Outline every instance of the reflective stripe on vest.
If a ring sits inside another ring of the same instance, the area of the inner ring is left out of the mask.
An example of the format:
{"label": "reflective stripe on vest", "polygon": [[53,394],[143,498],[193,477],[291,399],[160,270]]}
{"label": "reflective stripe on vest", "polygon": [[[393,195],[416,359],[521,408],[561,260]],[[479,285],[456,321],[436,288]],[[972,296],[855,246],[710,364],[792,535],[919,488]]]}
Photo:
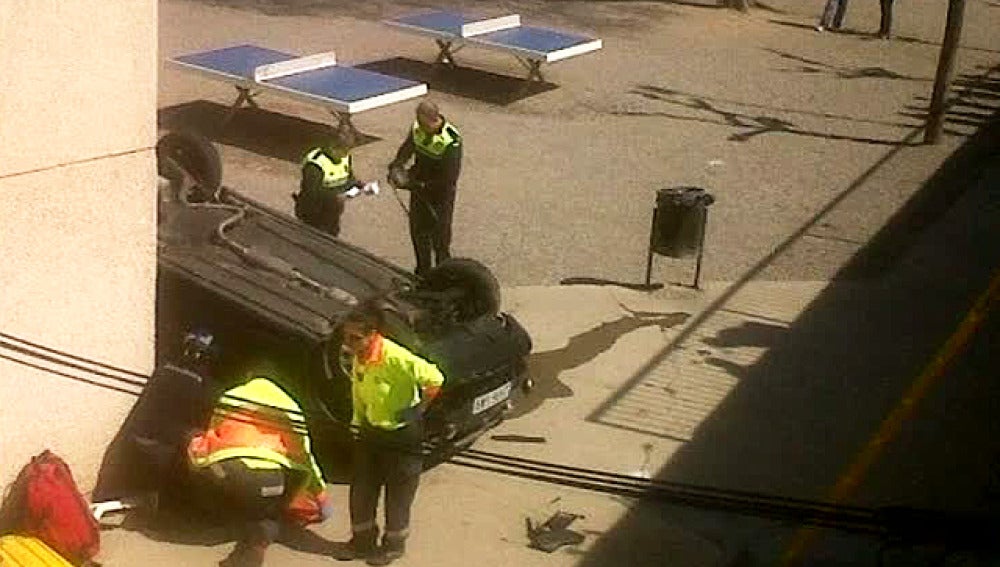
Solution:
{"label": "reflective stripe on vest", "polygon": [[412,128],[412,137],[416,150],[423,155],[435,159],[441,159],[448,148],[459,141],[459,135],[457,130],[449,122],[445,121],[439,133],[431,135],[423,131],[420,127],[419,122],[415,121]]}
{"label": "reflective stripe on vest", "polygon": [[[239,458],[251,468],[286,468],[309,471],[312,464],[304,459],[295,459],[286,452],[291,448],[287,442],[299,437],[306,454],[311,449],[308,435],[297,428],[304,428],[304,418],[300,406],[276,384],[265,378],[259,377],[227,391],[221,396],[210,431],[196,439],[189,448],[189,458],[195,467],[205,467],[224,460]],[[265,410],[272,415],[254,415]]]}
{"label": "reflective stripe on vest", "polygon": [[350,176],[350,157],[346,155],[338,160],[334,160],[329,156],[320,148],[315,148],[308,153],[303,162],[303,166],[311,163],[319,167],[323,173],[323,188],[335,188],[343,184]]}

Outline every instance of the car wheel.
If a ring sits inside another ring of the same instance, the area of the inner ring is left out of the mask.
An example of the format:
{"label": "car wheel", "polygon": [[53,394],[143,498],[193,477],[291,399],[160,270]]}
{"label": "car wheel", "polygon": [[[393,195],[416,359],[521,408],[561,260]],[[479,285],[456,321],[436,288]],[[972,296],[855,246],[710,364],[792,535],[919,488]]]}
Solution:
{"label": "car wheel", "polygon": [[216,195],[221,185],[222,175],[222,164],[217,150],[209,140],[199,135],[181,132],[170,132],[159,139],[156,148],[158,174],[172,180],[177,176],[178,169],[191,178],[195,185],[190,191],[189,198],[193,201],[209,201]]}
{"label": "car wheel", "polygon": [[483,316],[499,314],[501,299],[499,282],[490,269],[478,261],[466,258],[450,258],[428,272],[421,287],[427,290],[441,292],[459,288],[462,292],[457,309],[458,318],[463,321],[472,320]]}

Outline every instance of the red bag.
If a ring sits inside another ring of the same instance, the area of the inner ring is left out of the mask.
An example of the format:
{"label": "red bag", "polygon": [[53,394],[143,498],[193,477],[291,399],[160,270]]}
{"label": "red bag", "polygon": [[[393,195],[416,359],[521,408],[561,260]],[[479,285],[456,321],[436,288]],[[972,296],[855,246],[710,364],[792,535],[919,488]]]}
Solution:
{"label": "red bag", "polygon": [[47,450],[34,458],[22,469],[4,503],[0,518],[3,532],[16,533],[35,537],[44,542],[58,553],[76,565],[82,565],[90,561],[99,551],[99,525],[93,516],[87,503],[77,487],[69,468],[63,460]]}

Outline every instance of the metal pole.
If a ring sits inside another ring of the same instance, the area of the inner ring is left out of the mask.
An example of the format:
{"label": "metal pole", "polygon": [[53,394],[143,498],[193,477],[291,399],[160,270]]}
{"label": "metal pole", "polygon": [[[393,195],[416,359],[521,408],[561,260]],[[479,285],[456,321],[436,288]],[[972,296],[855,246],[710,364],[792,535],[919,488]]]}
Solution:
{"label": "metal pole", "polygon": [[651,284],[651,274],[653,255],[653,249],[655,232],[656,228],[658,207],[654,209],[651,226],[647,260],[647,265],[645,283],[648,288]]}
{"label": "metal pole", "polygon": [[965,0],[949,0],[945,33],[940,54],[936,76],[925,130],[924,143],[929,144],[936,144],[942,134],[947,106],[946,100],[953,74],[955,59],[960,40],[963,23],[965,4]]}
{"label": "metal pole", "polygon": [[694,289],[699,289],[699,282],[703,257],[704,245],[707,221],[707,214],[708,212],[707,207],[702,209],[703,217],[700,230],[698,255],[696,262],[696,269],[694,279]]}

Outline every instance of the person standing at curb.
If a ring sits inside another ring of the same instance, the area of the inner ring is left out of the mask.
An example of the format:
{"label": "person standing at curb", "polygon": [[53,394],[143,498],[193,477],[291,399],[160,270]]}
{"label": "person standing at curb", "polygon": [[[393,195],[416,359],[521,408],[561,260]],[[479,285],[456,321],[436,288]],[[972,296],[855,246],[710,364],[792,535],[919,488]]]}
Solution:
{"label": "person standing at curb", "polygon": [[[410,510],[416,494],[422,469],[423,415],[431,401],[437,396],[445,378],[436,366],[381,335],[380,330],[384,324],[382,311],[376,303],[368,302],[347,317],[343,325],[343,349],[353,356],[351,379],[353,407],[352,427],[357,428],[349,505],[353,537],[337,559],[365,559],[371,565],[386,565],[403,556],[410,525]],[[381,545],[377,545],[379,532],[376,516],[379,493],[385,486],[385,530]]]}

